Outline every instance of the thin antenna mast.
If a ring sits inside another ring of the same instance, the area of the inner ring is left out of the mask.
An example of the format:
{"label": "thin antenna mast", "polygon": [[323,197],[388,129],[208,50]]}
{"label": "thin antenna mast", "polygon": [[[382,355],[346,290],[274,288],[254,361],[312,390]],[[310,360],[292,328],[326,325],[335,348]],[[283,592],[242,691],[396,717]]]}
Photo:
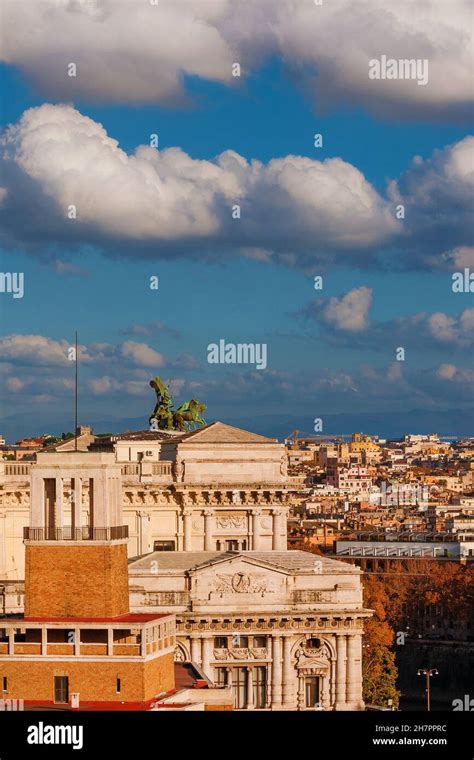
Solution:
{"label": "thin antenna mast", "polygon": [[77,453],[77,441],[78,419],[78,340],[77,329],[75,335],[75,427],[74,431],[75,439],[75,450]]}

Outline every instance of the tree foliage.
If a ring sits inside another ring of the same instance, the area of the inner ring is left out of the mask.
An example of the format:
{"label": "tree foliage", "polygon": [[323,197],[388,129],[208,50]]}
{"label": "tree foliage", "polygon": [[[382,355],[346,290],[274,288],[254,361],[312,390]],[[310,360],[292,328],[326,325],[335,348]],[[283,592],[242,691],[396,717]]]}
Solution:
{"label": "tree foliage", "polygon": [[378,577],[368,575],[364,581],[364,606],[373,610],[373,616],[366,621],[363,652],[363,696],[366,704],[386,706],[391,698],[395,710],[398,706],[400,693],[396,687],[397,673],[394,653],[391,648],[394,641],[394,631],[387,619],[387,609],[389,602],[386,586]]}

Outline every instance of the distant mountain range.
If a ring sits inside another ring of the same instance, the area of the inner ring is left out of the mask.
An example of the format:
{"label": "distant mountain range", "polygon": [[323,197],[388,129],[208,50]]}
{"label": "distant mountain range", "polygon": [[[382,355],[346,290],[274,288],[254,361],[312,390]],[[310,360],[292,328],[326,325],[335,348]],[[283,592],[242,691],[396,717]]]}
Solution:
{"label": "distant mountain range", "polygon": [[[398,438],[408,433],[417,434],[435,432],[442,436],[474,436],[474,408],[439,411],[416,409],[405,412],[388,412],[329,414],[324,415],[323,435],[348,434],[357,431],[372,435],[377,434],[386,438]],[[34,417],[26,413],[7,416],[0,420],[0,432],[10,444],[21,437],[45,434],[57,435],[71,429],[71,420],[60,413],[43,415],[40,410]],[[256,416],[220,417],[221,421],[261,434],[282,439],[288,436],[293,430],[298,429],[300,436],[314,435],[308,416],[294,415],[268,414]],[[96,433],[105,432],[115,433],[136,429],[145,429],[148,425],[146,417],[120,418],[84,419],[81,415],[80,424],[90,424]],[[214,421],[209,417],[208,422]]]}

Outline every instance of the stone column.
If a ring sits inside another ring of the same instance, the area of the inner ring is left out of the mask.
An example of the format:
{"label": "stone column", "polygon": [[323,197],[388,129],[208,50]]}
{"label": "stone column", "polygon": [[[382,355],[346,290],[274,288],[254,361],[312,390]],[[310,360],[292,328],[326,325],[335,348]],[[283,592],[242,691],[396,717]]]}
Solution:
{"label": "stone column", "polygon": [[253,682],[253,668],[248,666],[247,671],[247,702],[246,709],[250,710],[254,710],[254,705]]}
{"label": "stone column", "polygon": [[202,669],[205,675],[212,679],[212,677],[210,662],[213,654],[213,636],[207,636],[202,638]]}
{"label": "stone column", "polygon": [[[107,642],[107,655],[112,657],[113,653],[113,629],[109,627],[108,631]],[[143,629],[142,631],[142,636],[143,634]]]}
{"label": "stone column", "polygon": [[285,708],[294,707],[294,689],[295,671],[291,659],[291,650],[293,642],[293,638],[290,636],[284,636],[283,641],[283,686],[282,690],[283,700],[283,705]]}
{"label": "stone column", "polygon": [[252,547],[253,551],[259,551],[261,548],[261,511],[255,509],[251,511],[252,517],[252,532],[253,536],[252,543]]}
{"label": "stone column", "polygon": [[286,551],[287,547],[286,526],[286,513],[277,508],[272,511],[273,517],[273,526],[272,549],[275,551]]}
{"label": "stone column", "polygon": [[[73,529],[76,530],[82,529],[82,478],[78,477],[74,477],[74,522]],[[90,525],[91,532],[94,526]]]}
{"label": "stone column", "polygon": [[74,654],[75,656],[79,656],[81,647],[80,646],[81,642],[80,641],[80,629],[75,627],[74,632]]}
{"label": "stone column", "polygon": [[280,635],[274,635],[272,639],[272,709],[277,709],[281,708],[282,698],[282,640]]}
{"label": "stone column", "polygon": [[178,551],[184,551],[184,522],[182,514],[177,510],[176,513],[176,541],[177,541],[176,545]]}
{"label": "stone column", "polygon": [[266,666],[266,708],[269,709],[271,708],[272,698],[272,690],[271,679],[272,671],[271,667],[272,657],[272,637],[267,635],[267,654],[268,662]]}
{"label": "stone column", "polygon": [[47,629],[48,628],[44,627],[41,630],[41,655],[46,657],[47,653]]}
{"label": "stone column", "polygon": [[330,702],[331,706],[334,706],[336,695],[336,664],[334,658],[331,658],[330,667]]}
{"label": "stone column", "polygon": [[304,676],[298,673],[297,680],[298,687],[297,698],[297,709],[301,711],[305,709],[306,705],[305,690],[305,681]]}
{"label": "stone column", "polygon": [[204,528],[205,532],[204,541],[204,551],[212,551],[215,549],[215,545],[213,535],[213,510],[205,510],[203,514],[204,514]]}
{"label": "stone column", "polygon": [[59,534],[62,538],[63,518],[63,481],[62,477],[56,477],[56,498],[55,521],[55,528],[60,529],[61,532]]}
{"label": "stone column", "polygon": [[139,553],[144,554],[148,553],[152,548],[150,542],[149,532],[150,526],[150,516],[148,512],[144,510],[139,510],[137,513],[139,528],[138,534],[139,548]]}
{"label": "stone column", "polygon": [[336,695],[335,710],[342,710],[346,709],[346,635],[337,633],[336,642],[336,650],[337,654],[336,661]]}
{"label": "stone column", "polygon": [[191,551],[192,547],[192,510],[186,510],[183,512],[184,530],[184,551]]}
{"label": "stone column", "polygon": [[8,631],[8,654],[13,656],[14,652],[14,641],[15,629],[13,628],[9,628]]}
{"label": "stone column", "polygon": [[191,636],[191,661],[198,665],[202,664],[201,663],[201,641],[200,637],[196,636]]}
{"label": "stone column", "polygon": [[43,477],[38,476],[38,474],[32,471],[31,476],[30,499],[30,526],[36,528],[46,528],[45,502],[45,485]]}
{"label": "stone column", "polygon": [[362,636],[354,634],[347,637],[347,661],[346,684],[346,700],[348,704],[348,709],[361,709],[363,705],[362,698],[362,671],[361,667],[362,657]]}
{"label": "stone column", "polygon": [[[4,578],[8,577],[7,574],[9,567],[7,570],[7,563],[6,540],[7,532],[5,526],[7,523],[7,516],[5,511],[0,512],[0,577]],[[4,601],[6,604],[6,600],[4,597]]]}

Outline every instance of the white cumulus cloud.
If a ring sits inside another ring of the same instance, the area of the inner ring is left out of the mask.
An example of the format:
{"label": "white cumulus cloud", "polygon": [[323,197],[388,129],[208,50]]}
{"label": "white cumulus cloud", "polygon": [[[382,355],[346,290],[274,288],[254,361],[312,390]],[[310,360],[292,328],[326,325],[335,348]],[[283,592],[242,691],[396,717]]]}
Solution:
{"label": "white cumulus cloud", "polygon": [[[32,182],[29,235],[36,225],[44,230],[47,218],[50,224],[49,239],[55,233],[85,240],[95,237],[163,244],[201,241],[203,245],[221,249],[224,240],[228,248],[261,250],[270,248],[355,249],[376,243],[399,229],[389,203],[382,198],[357,168],[339,158],[331,158],[321,162],[305,157],[290,155],[269,162],[249,161],[233,151],[225,151],[213,161],[195,160],[177,147],[159,151],[148,146],[140,146],[129,156],[103,127],[71,106],[46,104],[26,111],[18,122],[7,129],[2,139],[4,165],[16,191],[10,195],[12,206],[5,213],[6,226],[19,217],[11,209],[25,206],[25,183]],[[235,203],[241,207],[241,219],[232,219],[232,210]],[[76,206],[77,219],[66,218],[69,205]]]}
{"label": "white cumulus cloud", "polygon": [[343,297],[331,297],[326,305],[321,308],[321,317],[323,321],[339,330],[350,332],[359,332],[364,330],[368,327],[369,321],[369,311],[372,301],[372,289],[364,286],[350,290]]}
{"label": "white cumulus cloud", "polygon": [[134,364],[145,367],[156,367],[163,366],[165,363],[164,357],[159,353],[144,343],[140,343],[131,341],[127,341],[122,344],[121,351],[124,358],[131,360]]}
{"label": "white cumulus cloud", "polygon": [[[292,74],[296,74],[309,98],[320,106],[347,100],[363,104],[374,110],[388,113],[395,105],[398,116],[465,115],[472,96],[469,79],[472,60],[470,29],[472,19],[469,0],[426,0],[422,2],[383,0],[334,0],[317,5],[309,0],[160,0],[157,4],[132,0],[37,0],[23,4],[15,0],[2,0],[3,33],[2,60],[19,67],[46,97],[73,99],[79,97],[117,102],[173,102],[183,97],[185,74],[227,84],[239,82],[232,75],[232,63],[240,62],[243,77],[277,55]],[[415,80],[368,80],[368,62],[383,54],[396,59],[426,59],[429,63],[429,83],[420,87]],[[75,62],[78,75],[69,78],[66,67]]]}

